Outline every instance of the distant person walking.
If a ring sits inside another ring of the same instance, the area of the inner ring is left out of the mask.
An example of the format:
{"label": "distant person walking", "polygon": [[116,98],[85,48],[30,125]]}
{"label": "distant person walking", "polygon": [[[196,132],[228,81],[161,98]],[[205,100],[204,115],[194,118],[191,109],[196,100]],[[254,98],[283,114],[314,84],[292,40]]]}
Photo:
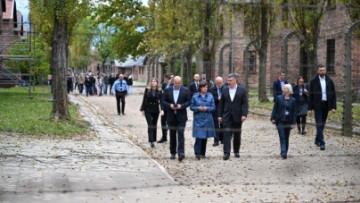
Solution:
{"label": "distant person walking", "polygon": [[[112,88],[111,92],[115,95],[117,104],[117,111],[118,115],[125,115],[125,98],[127,94],[128,90],[128,87],[123,74],[119,74],[119,79],[116,80],[113,85]],[[121,103],[121,109],[120,106],[120,101]]]}
{"label": "distant person walking", "polygon": [[246,121],[248,112],[248,96],[245,88],[238,84],[237,75],[233,73],[228,75],[227,80],[228,86],[224,87],[221,94],[221,98],[218,109],[218,117],[219,123],[223,123],[224,129],[224,155],[223,159],[227,161],[230,157],[231,147],[231,141],[233,137],[233,145],[235,157],[238,158],[240,157],[241,133],[242,123]]}
{"label": "distant person walking", "polygon": [[315,113],[316,135],[315,144],[320,147],[320,150],[325,150],[324,131],[325,126],[329,111],[336,113],[337,106],[336,103],[336,95],[335,86],[333,81],[327,74],[326,67],[323,65],[318,65],[318,73],[310,82],[310,90],[309,97],[310,95],[309,104],[309,115],[313,109]]}
{"label": "distant person walking", "polygon": [[295,98],[296,104],[295,113],[296,117],[296,121],[298,130],[298,134],[306,135],[304,134],[306,134],[305,127],[306,129],[306,124],[308,109],[308,89],[304,83],[304,79],[300,76],[297,80],[296,84],[293,89],[293,95],[291,95]]}
{"label": "distant person walking", "polygon": [[295,121],[296,117],[295,112],[295,104],[296,106],[295,99],[290,95],[293,93],[292,86],[289,84],[285,84],[283,87],[283,95],[278,96],[275,101],[272,112],[271,116],[271,120],[273,124],[275,124],[278,130],[279,137],[280,141],[280,146],[281,150],[280,154],[283,159],[286,159],[289,147],[289,138],[291,129],[295,126]]}
{"label": "distant person walking", "polygon": [[140,110],[145,117],[148,125],[148,140],[152,148],[155,147],[154,142],[156,142],[157,134],[157,124],[160,112],[163,114],[162,107],[162,91],[160,87],[158,79],[154,78],[153,78],[144,92],[142,104]]}
{"label": "distant person walking", "polygon": [[190,108],[194,113],[192,135],[195,139],[194,149],[196,158],[199,160],[202,158],[205,158],[206,153],[207,139],[212,137],[216,137],[215,129],[213,119],[212,113],[215,109],[214,98],[212,94],[208,92],[208,85],[206,81],[201,81],[198,87],[198,92],[193,95]]}
{"label": "distant person walking", "polygon": [[273,82],[273,86],[272,87],[273,91],[274,103],[275,101],[277,97],[277,96],[282,95],[283,91],[283,86],[286,84],[288,84],[287,80],[285,80],[285,73],[283,72],[279,72],[279,76],[278,79],[277,79]]}
{"label": "distant person walking", "polygon": [[[162,115],[161,116],[161,121],[162,133],[162,137],[158,142],[158,143],[162,143],[167,141],[168,126],[167,123],[166,118],[167,120],[167,112],[166,108],[163,107],[164,114]],[[163,92],[169,87],[173,86],[173,80],[172,82],[173,77],[171,73],[166,73],[164,76],[164,82],[162,84],[161,88]]]}
{"label": "distant person walking", "polygon": [[171,155],[170,159],[175,159],[176,153],[178,153],[178,160],[181,161],[185,158],[185,141],[184,132],[187,120],[188,120],[186,107],[189,107],[191,102],[189,90],[181,85],[182,81],[181,77],[175,75],[173,86],[166,88],[163,94],[163,100],[164,108],[166,108],[167,114],[167,122],[169,126],[170,130],[170,151]]}

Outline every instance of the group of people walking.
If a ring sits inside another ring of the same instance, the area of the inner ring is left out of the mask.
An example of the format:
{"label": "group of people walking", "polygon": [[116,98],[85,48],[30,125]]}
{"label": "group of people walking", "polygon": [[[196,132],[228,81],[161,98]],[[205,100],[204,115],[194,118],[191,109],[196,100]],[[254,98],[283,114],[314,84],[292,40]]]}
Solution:
{"label": "group of people walking", "polygon": [[[107,95],[109,90],[109,94],[112,95],[111,90],[114,83],[119,77],[119,74],[114,74],[102,73],[98,72],[94,74],[90,71],[89,72],[83,73],[68,74],[67,79],[67,90],[69,94],[74,90],[78,89],[79,94],[83,95],[83,93],[87,96],[98,96]],[[128,86],[128,90],[131,95],[132,90],[133,80],[131,74],[122,75]]]}
{"label": "group of people walking", "polygon": [[[195,139],[194,148],[195,158],[199,160],[206,157],[207,138],[214,138],[213,147],[223,143],[223,160],[229,160],[233,148],[234,157],[240,158],[241,133],[242,125],[246,120],[248,113],[248,94],[246,89],[239,83],[240,75],[236,73],[232,73],[227,76],[225,84],[222,77],[217,77],[213,84],[197,74],[194,75],[194,82],[187,88],[182,85],[182,78],[171,74],[165,74],[164,83],[160,84],[158,78],[153,78],[145,90],[140,110],[145,117],[148,125],[148,140],[152,148],[157,140],[157,122],[161,115],[162,137],[157,143],[167,142],[167,132],[170,131],[170,159],[176,159],[176,154],[181,162],[185,157],[185,142],[184,133],[188,119],[187,112],[188,106],[193,113],[192,135]],[[273,85],[274,99],[274,104],[271,116],[271,122],[277,126],[280,144],[280,154],[283,159],[287,158],[289,147],[289,139],[291,130],[297,125],[298,134],[306,135],[306,116],[314,110],[317,134],[316,132],[315,144],[325,151],[324,129],[329,111],[336,112],[336,96],[334,84],[330,77],[326,75],[326,68],[320,64],[318,68],[318,74],[306,85],[303,78],[299,77],[293,87],[285,79],[285,73],[280,73],[279,79],[275,80]]]}
{"label": "group of people walking", "polygon": [[[274,81],[273,85],[274,99],[274,105],[271,117],[271,122],[277,126],[280,141],[281,157],[286,160],[289,147],[290,130],[295,127],[295,123],[298,129],[298,133],[304,135],[306,134],[305,127],[307,114],[311,114],[313,110],[315,114],[316,134],[315,143],[321,150],[325,150],[324,130],[329,110],[336,114],[336,94],[334,82],[332,80],[326,73],[326,67],[322,65],[318,65],[318,74],[311,80],[309,84],[305,84],[303,78],[299,77],[294,88],[285,79],[285,73],[280,73],[279,79]],[[280,87],[282,90],[282,95],[279,91]]]}
{"label": "group of people walking", "polygon": [[184,132],[188,118],[187,113],[188,106],[194,114],[192,130],[192,134],[195,139],[194,152],[197,159],[205,158],[206,154],[207,138],[214,138],[214,142],[213,146],[218,146],[220,142],[224,144],[224,160],[229,160],[231,149],[231,140],[234,135],[233,145],[235,157],[240,157],[241,129],[242,124],[246,119],[248,111],[248,99],[246,89],[238,83],[239,75],[232,72],[227,78],[227,85],[225,86],[221,77],[217,77],[214,85],[210,88],[211,83],[204,78],[201,80],[195,80],[190,86],[195,86],[196,88],[192,90],[192,97],[189,89],[183,86],[181,77],[170,74],[165,74],[164,81],[160,90],[159,81],[155,78],[151,79],[149,86],[145,90],[142,104],[140,109],[144,114],[148,124],[148,138],[151,147],[155,147],[157,123],[160,113],[165,122],[162,122],[163,136],[159,141],[161,143],[167,140],[167,128],[170,132],[170,159],[176,159],[176,154],[181,162],[185,157],[185,143]]}

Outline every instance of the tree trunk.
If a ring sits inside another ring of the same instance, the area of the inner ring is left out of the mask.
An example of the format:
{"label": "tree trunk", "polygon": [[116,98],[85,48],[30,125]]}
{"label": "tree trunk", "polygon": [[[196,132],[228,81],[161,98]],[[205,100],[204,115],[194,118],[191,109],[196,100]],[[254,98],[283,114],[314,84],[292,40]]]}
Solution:
{"label": "tree trunk", "polygon": [[54,30],[52,38],[52,48],[51,55],[52,75],[53,75],[52,80],[53,104],[52,115],[55,121],[60,120],[66,120],[64,119],[70,120],[70,115],[68,109],[67,81],[66,80],[67,63],[68,55],[68,38],[67,27],[66,23],[62,23],[57,19],[55,19],[54,26]]}
{"label": "tree trunk", "polygon": [[206,12],[205,16],[204,35],[204,46],[205,48],[203,52],[203,69],[204,73],[208,76],[206,77],[209,78],[211,77],[211,61],[210,42],[210,33],[209,29],[211,18],[211,4],[210,0],[206,0]]}
{"label": "tree trunk", "polygon": [[261,13],[261,34],[260,38],[261,38],[259,54],[260,65],[259,70],[259,81],[258,94],[259,98],[258,98],[260,102],[264,102],[268,101],[268,99],[266,93],[266,69],[267,49],[268,43],[267,39],[268,27],[267,17],[268,13],[268,9],[266,5],[262,5],[261,8],[262,12]]}
{"label": "tree trunk", "polygon": [[187,69],[187,80],[190,85],[190,81],[192,81],[192,76],[193,78],[192,73],[192,47],[190,44],[186,55]]}

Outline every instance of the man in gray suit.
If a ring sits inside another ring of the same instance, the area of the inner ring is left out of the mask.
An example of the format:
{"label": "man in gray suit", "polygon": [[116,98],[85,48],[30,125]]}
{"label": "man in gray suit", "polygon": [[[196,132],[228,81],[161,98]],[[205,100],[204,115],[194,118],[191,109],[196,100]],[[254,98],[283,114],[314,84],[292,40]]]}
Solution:
{"label": "man in gray suit", "polygon": [[223,137],[224,149],[224,155],[223,159],[228,160],[230,156],[231,148],[231,141],[233,134],[234,136],[233,145],[235,157],[238,158],[240,157],[239,150],[240,152],[241,137],[241,133],[242,123],[247,119],[248,109],[248,97],[247,92],[244,87],[238,84],[236,74],[232,73],[227,77],[228,86],[227,86],[222,89],[221,97],[218,109],[218,117],[219,123],[223,122],[224,139]]}

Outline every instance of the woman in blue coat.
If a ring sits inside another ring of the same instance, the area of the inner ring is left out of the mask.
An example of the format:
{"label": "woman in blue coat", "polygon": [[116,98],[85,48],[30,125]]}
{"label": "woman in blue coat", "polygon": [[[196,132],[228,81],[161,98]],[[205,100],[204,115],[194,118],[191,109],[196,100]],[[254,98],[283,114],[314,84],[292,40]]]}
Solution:
{"label": "woman in blue coat", "polygon": [[193,125],[192,134],[195,139],[194,149],[196,158],[200,161],[200,158],[205,158],[207,141],[207,138],[216,137],[215,129],[213,121],[212,113],[215,109],[214,99],[212,94],[208,92],[208,86],[206,81],[201,81],[198,87],[198,92],[193,95],[190,108],[194,113]]}
{"label": "woman in blue coat", "polygon": [[291,129],[295,126],[296,120],[295,107],[296,103],[294,98],[290,96],[293,92],[292,87],[290,84],[285,84],[283,87],[283,95],[278,96],[275,101],[271,117],[271,120],[274,125],[275,123],[277,127],[280,140],[281,156],[284,160],[285,158],[286,160],[289,147],[289,138]]}

